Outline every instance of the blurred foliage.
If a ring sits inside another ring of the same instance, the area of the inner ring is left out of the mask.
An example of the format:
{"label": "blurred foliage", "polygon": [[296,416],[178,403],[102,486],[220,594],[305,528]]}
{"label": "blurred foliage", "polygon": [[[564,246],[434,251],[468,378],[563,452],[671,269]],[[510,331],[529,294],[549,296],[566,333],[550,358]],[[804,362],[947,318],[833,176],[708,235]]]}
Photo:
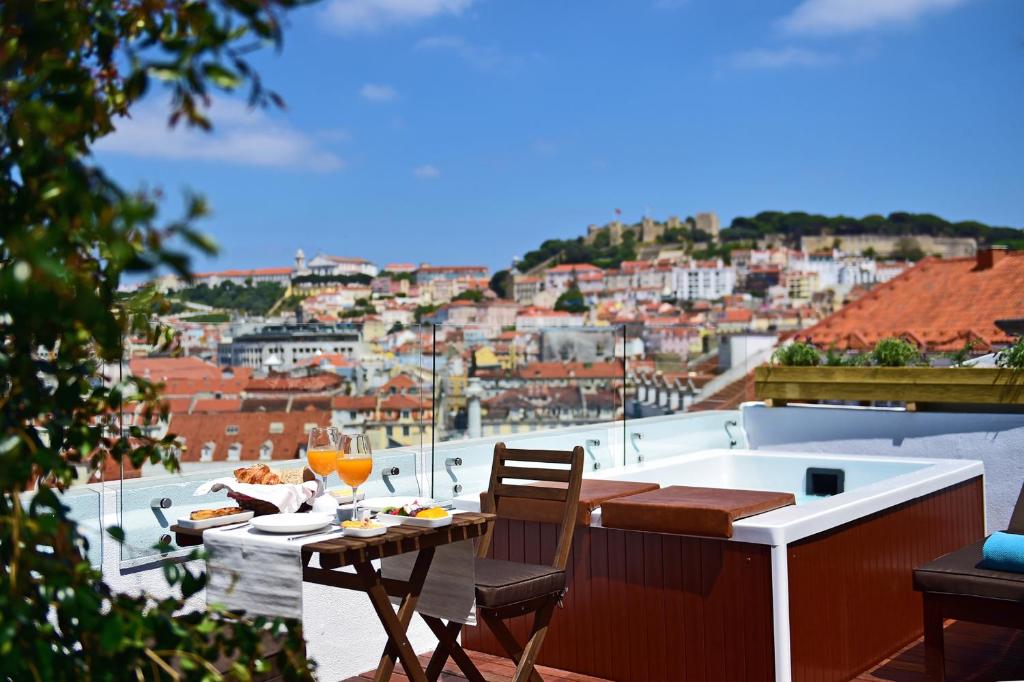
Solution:
{"label": "blurred foliage", "polygon": [[818,352],[813,345],[801,342],[794,342],[780,347],[773,353],[772,358],[773,364],[784,366],[816,366],[820,364],[821,360]]}
{"label": "blurred foliage", "polygon": [[291,280],[294,285],[308,284],[313,285],[337,284],[344,285],[352,284],[369,286],[374,278],[365,274],[337,275],[329,275],[307,274],[293,277]]}
{"label": "blurred foliage", "polygon": [[721,241],[749,240],[777,236],[788,245],[798,247],[800,237],[828,234],[837,236],[867,234],[895,236],[926,235],[938,237],[971,237],[985,243],[1005,244],[1017,240],[1024,240],[1024,232],[1014,227],[994,227],[975,221],[950,222],[931,214],[919,214],[904,212],[895,212],[885,216],[875,214],[860,218],[791,212],[765,211],[751,217],[735,217],[728,228],[721,230]]}
{"label": "blurred foliage", "polygon": [[478,303],[484,301],[484,294],[481,290],[473,289],[469,289],[458,294],[452,298],[452,301],[466,301]]}
{"label": "blurred foliage", "polygon": [[229,280],[212,287],[204,283],[196,286],[182,289],[173,294],[173,298],[227,310],[237,310],[252,315],[265,315],[283,295],[285,287],[277,282],[259,282],[247,285],[237,285]]}
{"label": "blurred foliage", "polygon": [[884,338],[877,342],[870,354],[870,358],[873,364],[883,367],[902,367],[916,363],[921,360],[921,356],[917,348],[908,341],[897,338]]}
{"label": "blurred foliage", "polygon": [[996,357],[997,365],[1000,367],[1015,369],[1024,369],[1024,338],[1018,340],[1015,344],[1004,349],[999,352]]}
{"label": "blurred foliage", "polygon": [[[113,0],[73,1],[5,0],[0,7],[0,321],[0,677],[16,680],[220,679],[211,663],[226,655],[235,661],[227,677],[246,681],[262,669],[261,644],[266,627],[283,639],[282,670],[287,679],[309,678],[300,623],[242,623],[216,609],[186,613],[182,598],[117,594],[86,561],[86,540],[62,503],[60,491],[75,479],[77,463],[99,466],[107,452],[115,459],[176,465],[168,437],[156,440],[133,426],[124,435],[115,415],[126,401],[142,401],[148,417],[160,412],[157,390],[145,380],[114,381],[106,368],[122,360],[128,335],[166,349],[173,343],[171,332],[154,324],[154,314],[167,310],[167,302],[150,286],[130,297],[116,295],[123,277],[165,271],[189,277],[189,251],[213,252],[213,243],[192,227],[207,211],[202,199],[191,196],[180,219],[160,221],[154,193],[125,191],[98,167],[90,151],[157,81],[170,96],[169,123],[210,128],[207,109],[212,92],[246,90],[251,105],[279,103],[278,96],[266,90],[244,57],[253,49],[281,42],[281,14],[299,0]],[[189,597],[203,588],[204,576],[172,563],[165,570],[171,593]],[[111,527],[110,536],[122,542],[123,531]]]}

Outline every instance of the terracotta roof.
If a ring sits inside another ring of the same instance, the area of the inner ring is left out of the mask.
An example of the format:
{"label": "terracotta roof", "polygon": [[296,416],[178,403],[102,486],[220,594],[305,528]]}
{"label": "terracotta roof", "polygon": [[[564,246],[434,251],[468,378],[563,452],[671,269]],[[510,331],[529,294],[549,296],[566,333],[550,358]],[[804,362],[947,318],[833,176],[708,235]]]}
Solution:
{"label": "terracotta roof", "polygon": [[331,408],[337,410],[362,411],[375,411],[377,403],[377,396],[334,396],[331,400]]}
{"label": "terracotta roof", "polygon": [[332,373],[323,373],[305,377],[295,377],[279,374],[271,375],[265,378],[252,379],[245,387],[246,392],[305,392],[326,391],[336,389],[344,383],[344,378]]}
{"label": "terracotta roof", "polygon": [[876,286],[869,292],[812,327],[797,333],[797,338],[810,340],[819,345],[862,350],[871,347],[882,338],[907,336],[918,340],[929,350],[941,351],[959,349],[971,338],[990,346],[1012,343],[1012,338],[995,326],[995,320],[1020,317],[1024,311],[1024,251],[999,254],[991,267],[980,267],[981,254],[976,258],[926,259],[886,283]]}
{"label": "terracotta roof", "polygon": [[194,413],[229,412],[237,412],[241,410],[242,401],[239,399],[198,399],[192,407],[191,412]]}
{"label": "terracotta roof", "polygon": [[591,264],[585,263],[580,263],[578,264],[564,264],[555,266],[547,270],[548,273],[562,273],[585,272],[599,272],[600,268]]}
{"label": "terracotta roof", "polygon": [[266,442],[272,443],[271,458],[275,460],[294,459],[298,456],[300,448],[307,443],[306,424],[326,425],[330,423],[330,411],[303,411],[290,413],[280,412],[243,412],[227,414],[176,415],[171,419],[169,432],[183,439],[184,449],[181,456],[181,461],[192,462],[199,461],[204,443],[214,443],[213,461],[226,461],[233,444],[241,445],[240,460],[258,460],[261,446]]}
{"label": "terracotta roof", "polygon": [[412,391],[418,391],[420,385],[412,378],[408,374],[400,373],[393,377],[380,388],[378,392],[382,395],[394,391],[400,393],[406,393]]}
{"label": "terracotta roof", "polygon": [[723,316],[722,314],[720,321],[725,322],[750,322],[753,317],[753,313],[750,309],[735,308],[725,309]]}
{"label": "terracotta roof", "polygon": [[743,377],[725,386],[717,392],[694,403],[688,408],[687,412],[697,412],[701,411],[735,409],[743,402],[755,399],[754,384],[754,372],[752,371]]}
{"label": "terracotta roof", "polygon": [[187,356],[183,357],[139,357],[131,358],[128,369],[133,376],[138,376],[156,381],[161,381],[171,377],[178,378],[219,378],[221,371],[217,366],[194,356]]}
{"label": "terracotta roof", "polygon": [[588,363],[578,362],[537,362],[527,365],[519,370],[519,376],[524,379],[543,380],[595,378],[623,378],[623,367],[619,361],[607,362]]}

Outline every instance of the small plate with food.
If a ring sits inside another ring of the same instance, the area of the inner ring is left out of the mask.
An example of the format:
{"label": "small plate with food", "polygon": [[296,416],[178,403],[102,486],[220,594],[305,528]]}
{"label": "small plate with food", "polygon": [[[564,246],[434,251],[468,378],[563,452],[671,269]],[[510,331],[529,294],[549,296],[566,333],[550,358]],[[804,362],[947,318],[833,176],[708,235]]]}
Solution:
{"label": "small plate with food", "polygon": [[224,507],[216,509],[202,509],[191,512],[189,517],[178,519],[178,526],[189,529],[198,530],[247,521],[254,517],[254,512],[244,510],[239,507]]}
{"label": "small plate with food", "polygon": [[328,527],[333,523],[333,517],[327,514],[315,513],[281,513],[254,517],[251,525],[258,530],[263,532],[279,534],[302,533]]}
{"label": "small plate with food", "polygon": [[406,525],[431,528],[436,528],[450,525],[452,517],[449,511],[439,506],[427,506],[419,504],[406,505],[385,507],[378,513],[377,520],[388,525]]}
{"label": "small plate with food", "polygon": [[387,525],[370,520],[355,521],[347,520],[340,523],[344,536],[349,537],[365,538],[379,536],[385,534],[387,530]]}
{"label": "small plate with food", "polygon": [[369,509],[374,512],[380,512],[386,508],[412,506],[427,507],[435,504],[435,500],[428,497],[396,496],[388,497],[375,497],[367,498],[360,504],[360,508]]}

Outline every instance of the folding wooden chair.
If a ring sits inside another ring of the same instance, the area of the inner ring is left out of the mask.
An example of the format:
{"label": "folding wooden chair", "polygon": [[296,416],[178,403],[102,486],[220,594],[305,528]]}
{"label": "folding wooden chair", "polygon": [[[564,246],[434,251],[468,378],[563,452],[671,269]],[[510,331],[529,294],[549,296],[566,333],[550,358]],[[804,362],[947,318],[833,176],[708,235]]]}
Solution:
{"label": "folding wooden chair", "polygon": [[[568,451],[509,449],[502,442],[495,445],[489,488],[481,503],[481,511],[519,520],[556,523],[560,525],[555,555],[551,565],[533,565],[486,558],[493,528],[479,542],[476,561],[476,598],[479,614],[517,666],[513,682],[529,681],[542,682],[534,666],[553,614],[566,589],[565,569],[572,543],[583,472],[584,450],[580,446]],[[446,625],[438,618],[423,617],[440,641],[426,670],[428,680],[437,680],[449,656],[453,658],[468,679],[474,682],[483,682],[484,678],[456,640],[463,624],[453,622]],[[534,613],[533,625],[525,645],[521,646],[502,620]],[[505,482],[510,480],[564,483],[565,487],[545,487]],[[554,467],[537,467],[543,463]]]}

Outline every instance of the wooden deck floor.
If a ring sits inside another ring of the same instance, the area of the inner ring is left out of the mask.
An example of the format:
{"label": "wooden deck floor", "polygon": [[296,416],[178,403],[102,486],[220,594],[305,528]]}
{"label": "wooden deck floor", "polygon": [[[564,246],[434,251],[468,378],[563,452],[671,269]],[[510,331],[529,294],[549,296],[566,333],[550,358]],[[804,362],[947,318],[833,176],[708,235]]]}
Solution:
{"label": "wooden deck floor", "polygon": [[[1013,630],[964,622],[952,622],[947,625],[945,637],[947,680],[961,682],[994,682],[1002,680],[1024,680],[1024,630]],[[917,640],[889,659],[856,678],[856,682],[925,682],[923,646],[922,640]],[[514,667],[509,660],[470,650],[470,655],[488,682],[511,682]],[[541,675],[547,682],[606,682],[598,678],[537,666]],[[450,660],[440,680],[450,682],[462,682],[465,678]],[[373,678],[372,672],[350,679],[345,682],[364,682]],[[408,678],[402,674],[400,666],[392,678],[396,682],[408,682]],[[428,655],[420,658],[426,664]]]}

